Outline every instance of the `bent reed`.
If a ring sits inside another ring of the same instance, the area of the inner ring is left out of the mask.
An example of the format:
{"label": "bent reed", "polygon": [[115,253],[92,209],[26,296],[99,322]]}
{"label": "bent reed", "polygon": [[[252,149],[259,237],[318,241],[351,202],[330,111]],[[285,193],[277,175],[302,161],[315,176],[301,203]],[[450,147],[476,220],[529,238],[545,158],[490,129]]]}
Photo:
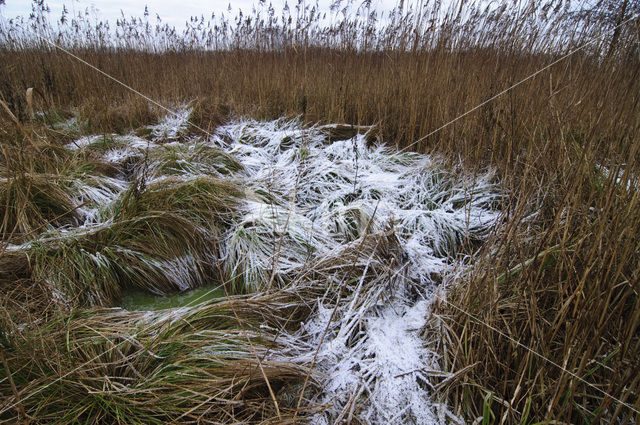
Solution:
{"label": "bent reed", "polygon": [[[0,97],[21,125],[0,110],[0,215],[1,219],[0,288],[3,294],[0,324],[0,422],[51,423],[148,423],[181,422],[298,423],[322,412],[313,364],[291,337],[316,308],[312,300],[324,296],[330,308],[358,290],[358,281],[381,282],[406,256],[390,242],[389,228],[367,229],[374,211],[350,207],[335,213],[348,257],[331,257],[296,276],[263,268],[265,261],[295,238],[300,221],[287,210],[292,193],[276,194],[271,186],[250,193],[230,178],[244,171],[239,159],[219,148],[196,143],[188,150],[175,141],[209,136],[187,124],[175,134],[162,130],[163,111],[41,40],[43,36],[155,100],[168,105],[191,105],[190,122],[212,134],[223,124],[239,117],[270,119],[295,116],[304,123],[375,125],[367,139],[441,158],[453,175],[480,176],[492,171],[503,195],[486,203],[500,212],[499,224],[476,240],[456,231],[443,245],[443,258],[457,258],[470,267],[431,279],[450,288],[445,302],[436,303],[422,334],[425,345],[436,347],[443,371],[423,383],[435,400],[446,402],[453,418],[490,423],[637,423],[640,419],[640,286],[639,241],[640,29],[636,1],[608,2],[582,9],[562,0],[484,7],[480,3],[400,5],[383,19],[367,2],[350,9],[338,2],[325,19],[312,4],[277,13],[261,2],[252,15],[192,19],[182,34],[147,16],[121,20],[111,28],[86,16],[65,16],[59,26],[46,14],[44,2],[35,1],[33,18],[6,22],[0,28]],[[184,289],[184,285],[226,285],[230,297],[174,312],[137,313],[111,308],[127,285],[162,294]],[[586,47],[429,137],[424,136],[580,46]],[[236,206],[248,202],[273,203],[276,198],[284,205],[254,220]],[[37,113],[31,116],[24,92],[33,86],[45,95],[31,100]],[[233,251],[223,252],[225,230],[245,220],[231,237]],[[343,415],[366,424],[366,412],[355,405]],[[571,375],[514,343],[513,339],[565,368]],[[291,256],[304,259],[306,244],[292,244]],[[335,269],[345,272],[344,287],[333,281]],[[359,260],[381,257],[373,271]],[[514,338],[505,339],[487,324]],[[359,302],[373,298],[373,288]],[[287,232],[273,231],[286,222]]]}

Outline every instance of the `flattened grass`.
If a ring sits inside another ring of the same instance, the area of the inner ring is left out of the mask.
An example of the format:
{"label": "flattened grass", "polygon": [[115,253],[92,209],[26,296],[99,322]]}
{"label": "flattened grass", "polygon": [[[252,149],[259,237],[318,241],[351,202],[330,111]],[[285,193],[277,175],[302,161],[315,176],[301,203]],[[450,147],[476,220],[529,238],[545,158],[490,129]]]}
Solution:
{"label": "flattened grass", "polygon": [[234,158],[221,150],[201,143],[180,145],[165,145],[155,149],[150,152],[150,160],[151,162],[149,174],[153,176],[182,175],[186,175],[195,176],[199,175],[220,176],[227,176],[242,169],[242,165]]}
{"label": "flattened grass", "polygon": [[124,192],[112,207],[102,213],[109,216],[103,223],[80,232],[69,232],[34,242],[29,249],[33,260],[33,275],[35,279],[46,280],[80,305],[110,305],[119,298],[121,287],[133,287],[143,289],[159,295],[200,286],[215,279],[213,271],[218,259],[214,249],[214,239],[229,220],[228,215],[241,193],[234,185],[209,178],[200,178],[192,181],[170,180],[155,183],[139,193],[135,187]]}
{"label": "flattened grass", "polygon": [[[301,365],[287,360],[286,353],[292,347],[283,345],[276,334],[261,326],[266,322],[275,325],[280,322],[278,313],[284,316],[292,300],[263,298],[257,299],[241,299],[209,303],[193,311],[145,313],[132,313],[117,309],[89,310],[51,321],[45,326],[26,329],[18,335],[11,335],[4,345],[8,368],[0,368],[0,388],[6,396],[0,404],[0,420],[15,417],[15,403],[19,404],[26,414],[46,423],[164,423],[176,421],[184,423],[264,423],[271,422],[286,423],[292,419],[295,410],[284,406],[279,409],[270,397],[265,377],[275,392],[304,380],[307,370]],[[23,397],[12,396],[6,376],[7,369],[12,372],[13,381],[22,391]],[[241,326],[231,321],[229,313],[233,309],[243,320]]]}

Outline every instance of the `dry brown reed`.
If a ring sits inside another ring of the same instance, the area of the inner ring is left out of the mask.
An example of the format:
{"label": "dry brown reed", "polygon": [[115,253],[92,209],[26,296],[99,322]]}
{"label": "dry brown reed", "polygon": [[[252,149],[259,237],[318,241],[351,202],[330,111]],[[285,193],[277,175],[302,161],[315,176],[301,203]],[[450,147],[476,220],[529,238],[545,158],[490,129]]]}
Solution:
{"label": "dry brown reed", "polygon": [[[126,21],[119,27],[128,34],[117,48],[103,41],[97,26],[93,38],[72,50],[81,58],[158,101],[172,104],[197,100],[194,123],[210,131],[231,114],[264,118],[299,115],[307,122],[343,122],[378,126],[385,142],[402,148],[596,36],[602,39],[413,147],[417,151],[434,153],[475,170],[495,168],[510,198],[504,205],[503,225],[478,256],[474,270],[454,289],[449,301],[480,321],[442,303],[440,313],[448,328],[450,343],[443,358],[452,371],[466,370],[447,386],[447,396],[461,414],[470,419],[485,415],[494,423],[529,423],[553,419],[567,423],[638,422],[638,414],[493,332],[486,322],[612,395],[640,409],[640,299],[639,200],[638,189],[640,132],[638,22],[632,20],[614,31],[614,27],[632,17],[637,3],[624,1],[624,9],[612,2],[580,14],[563,2],[533,3],[521,13],[469,8],[465,19],[455,20],[455,11],[441,22],[428,19],[437,10],[402,12],[367,33],[367,22],[346,19],[324,31],[307,9],[302,20],[312,25],[272,24],[273,16],[217,24],[209,39],[205,30],[183,39],[160,24],[154,35],[131,33],[140,23]],[[33,38],[11,37],[6,27],[0,52],[1,96],[21,121],[27,122],[24,89],[38,86],[59,109],[78,107],[91,130],[124,131],[154,120],[149,105],[114,82]],[[13,140],[23,137],[7,127],[0,137]],[[57,38],[73,48],[73,38]]]}

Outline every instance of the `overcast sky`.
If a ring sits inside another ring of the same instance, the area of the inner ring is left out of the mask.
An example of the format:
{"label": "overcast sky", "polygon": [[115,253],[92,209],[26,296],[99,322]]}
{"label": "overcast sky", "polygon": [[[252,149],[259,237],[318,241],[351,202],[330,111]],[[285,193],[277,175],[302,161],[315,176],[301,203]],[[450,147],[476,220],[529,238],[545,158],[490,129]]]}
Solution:
{"label": "overcast sky", "polygon": [[[142,1],[120,0],[45,0],[46,4],[51,8],[52,18],[58,18],[61,14],[63,4],[74,14],[93,8],[97,11],[98,17],[113,22],[121,16],[121,11],[128,17],[133,16],[142,17],[146,4],[152,17],[157,13],[161,18],[163,22],[181,28],[190,16],[198,16],[203,15],[208,19],[214,11],[218,17],[223,11],[227,15],[227,8],[231,2],[234,17],[239,8],[246,13],[250,13],[253,5],[257,0],[189,0],[148,0]],[[0,5],[0,15],[6,19],[10,19],[20,15],[28,16],[31,11],[31,0],[4,0],[5,5]],[[372,0],[372,6],[381,11],[388,11],[396,4],[396,0]],[[283,7],[285,0],[266,0],[272,3],[277,12]],[[331,0],[319,0],[320,8],[328,13]],[[289,0],[289,7],[295,6],[296,0]],[[356,5],[361,2],[357,0]],[[312,0],[307,3],[311,4]]]}

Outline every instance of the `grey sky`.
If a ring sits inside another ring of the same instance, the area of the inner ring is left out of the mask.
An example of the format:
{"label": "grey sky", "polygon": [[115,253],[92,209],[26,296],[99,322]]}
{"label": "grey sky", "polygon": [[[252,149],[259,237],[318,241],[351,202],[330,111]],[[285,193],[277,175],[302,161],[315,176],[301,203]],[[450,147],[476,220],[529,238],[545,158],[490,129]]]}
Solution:
{"label": "grey sky", "polygon": [[[135,16],[142,16],[146,4],[153,18],[157,12],[163,22],[179,28],[192,16],[204,15],[207,19],[214,11],[218,17],[223,11],[227,15],[227,8],[231,2],[234,17],[239,8],[246,13],[251,11],[253,5],[257,0],[166,0],[146,0],[142,1],[112,0],[45,0],[46,4],[50,7],[53,19],[61,15],[63,3],[71,13],[84,12],[87,8],[96,10],[99,18],[113,22],[121,16],[121,10],[126,17]],[[20,15],[28,16],[31,11],[31,0],[5,0],[5,5],[0,6],[0,15],[6,19],[12,18]],[[381,11],[388,11],[396,4],[396,0],[374,0],[372,3],[375,8]],[[281,9],[286,1],[283,0],[270,0],[277,11]],[[320,0],[319,3],[322,10],[328,12],[331,0]],[[289,0],[290,7],[295,4],[297,0]]]}

